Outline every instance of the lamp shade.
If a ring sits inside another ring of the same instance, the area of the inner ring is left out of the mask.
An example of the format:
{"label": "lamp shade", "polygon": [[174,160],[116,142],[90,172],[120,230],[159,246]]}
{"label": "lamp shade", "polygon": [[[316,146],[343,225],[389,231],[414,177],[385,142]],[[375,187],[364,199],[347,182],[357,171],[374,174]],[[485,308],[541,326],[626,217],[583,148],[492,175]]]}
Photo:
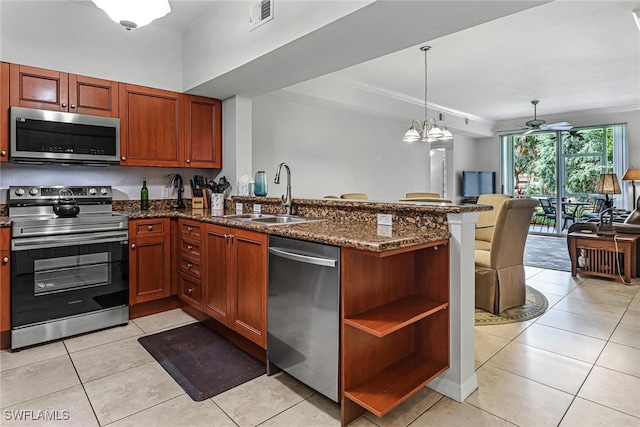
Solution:
{"label": "lamp shade", "polygon": [[128,30],[146,25],[156,19],[163,17],[171,11],[168,0],[92,0],[97,7],[105,11],[112,20],[122,25]]}
{"label": "lamp shade", "polygon": [[627,170],[622,178],[623,181],[640,181],[640,169],[631,168],[627,169]]}
{"label": "lamp shade", "polygon": [[621,194],[621,191],[616,174],[614,172],[609,174],[601,174],[600,176],[598,185],[596,191],[599,194]]}

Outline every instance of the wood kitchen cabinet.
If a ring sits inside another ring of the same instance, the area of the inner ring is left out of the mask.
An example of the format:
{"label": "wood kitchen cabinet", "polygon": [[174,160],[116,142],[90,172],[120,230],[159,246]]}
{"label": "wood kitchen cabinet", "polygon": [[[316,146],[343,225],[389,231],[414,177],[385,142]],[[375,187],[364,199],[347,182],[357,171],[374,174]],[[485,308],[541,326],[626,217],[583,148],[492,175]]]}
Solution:
{"label": "wood kitchen cabinet", "polygon": [[202,289],[203,268],[202,259],[202,235],[203,223],[181,219],[179,221],[179,284],[178,294],[180,299],[203,312]]}
{"label": "wood kitchen cabinet", "polygon": [[10,331],[11,327],[10,306],[10,282],[11,278],[10,271],[11,267],[10,246],[10,227],[0,228],[0,338],[0,349],[8,348],[10,345]]}
{"label": "wood kitchen cabinet", "polygon": [[266,304],[267,282],[267,234],[209,224],[207,224],[204,235],[204,242],[206,257],[205,278],[203,282],[204,290],[204,309],[205,313],[263,348],[266,348]]}
{"label": "wood kitchen cabinet", "polygon": [[9,85],[10,66],[8,63],[0,62],[0,162],[5,162],[9,160],[9,91],[10,83]]}
{"label": "wood kitchen cabinet", "polygon": [[183,95],[179,93],[128,84],[120,84],[120,135],[121,165],[136,166],[148,166],[181,167],[184,162],[184,134],[182,125],[183,115]]}
{"label": "wood kitchen cabinet", "polygon": [[221,100],[190,95],[184,95],[185,99],[184,118],[183,122],[185,133],[185,145],[184,166],[195,168],[222,168],[222,125]]}
{"label": "wood kitchen cabinet", "polygon": [[377,416],[383,416],[419,390],[449,367],[449,256],[448,241],[444,240],[411,248],[379,253],[343,248],[341,254],[342,322],[341,345],[342,425],[346,425],[368,410]]}
{"label": "wood kitchen cabinet", "polygon": [[152,219],[129,220],[129,241],[130,245],[129,256],[129,304],[132,305],[167,297],[171,295],[171,257],[170,218],[156,218]]}
{"label": "wood kitchen cabinet", "polygon": [[15,106],[111,117],[119,117],[118,88],[118,82],[22,65],[18,64],[10,64],[10,105]]}

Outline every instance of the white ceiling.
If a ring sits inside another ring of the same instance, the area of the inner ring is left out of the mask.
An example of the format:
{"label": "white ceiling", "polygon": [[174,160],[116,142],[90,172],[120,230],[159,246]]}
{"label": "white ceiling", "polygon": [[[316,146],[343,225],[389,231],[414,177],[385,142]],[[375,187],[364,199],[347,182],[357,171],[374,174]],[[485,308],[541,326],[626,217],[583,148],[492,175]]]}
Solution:
{"label": "white ceiling", "polygon": [[[631,11],[640,8],[640,1],[585,1],[559,0],[433,40],[425,40],[432,48],[429,54],[429,103],[465,115],[470,115],[494,122],[533,116],[532,99],[539,99],[538,117],[588,110],[640,107],[640,30],[636,25]],[[334,73],[334,77],[421,102],[424,98],[424,57],[417,45]],[[187,29],[220,0],[170,1],[173,12],[152,24],[180,31]]]}

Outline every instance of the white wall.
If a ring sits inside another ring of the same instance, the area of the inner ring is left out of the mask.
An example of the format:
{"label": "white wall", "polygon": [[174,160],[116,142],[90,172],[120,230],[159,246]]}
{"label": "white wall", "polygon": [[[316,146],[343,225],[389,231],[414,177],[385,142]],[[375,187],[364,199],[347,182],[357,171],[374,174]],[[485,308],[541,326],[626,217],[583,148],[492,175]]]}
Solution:
{"label": "white wall", "polygon": [[349,192],[365,192],[371,200],[397,200],[404,197],[407,191],[429,191],[430,170],[429,149],[425,144],[405,144],[401,140],[408,126],[405,122],[387,120],[345,109],[340,105],[332,105],[278,91],[272,94],[253,98],[253,175],[258,170],[265,170],[269,178],[269,195],[278,197],[285,192],[286,182],[282,176],[280,185],[274,185],[273,180],[279,162],[286,162],[292,170],[292,197],[320,198],[330,194],[338,195]]}
{"label": "white wall", "polygon": [[182,33],[155,26],[147,26],[128,32],[120,25],[110,20],[102,10],[68,1],[4,1],[0,2],[0,60],[27,65],[181,92],[182,88]]}

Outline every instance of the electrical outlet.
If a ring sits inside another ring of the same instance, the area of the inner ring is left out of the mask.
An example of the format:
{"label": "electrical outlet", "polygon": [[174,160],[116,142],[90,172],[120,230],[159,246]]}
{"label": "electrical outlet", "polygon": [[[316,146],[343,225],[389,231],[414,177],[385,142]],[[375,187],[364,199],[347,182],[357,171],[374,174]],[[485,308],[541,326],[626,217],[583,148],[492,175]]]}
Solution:
{"label": "electrical outlet", "polygon": [[390,214],[377,214],[378,221],[377,219],[378,226],[379,225],[384,225],[391,226],[392,224],[392,215]]}
{"label": "electrical outlet", "polygon": [[235,205],[235,210],[236,214],[242,214],[243,210],[243,203],[239,202],[236,202]]}
{"label": "electrical outlet", "polygon": [[380,225],[380,223],[377,227],[377,234],[380,236],[388,237],[392,237],[392,226],[388,225]]}
{"label": "electrical outlet", "polygon": [[261,205],[259,204],[254,204],[253,207],[253,213],[261,213]]}
{"label": "electrical outlet", "polygon": [[162,188],[162,198],[164,199],[169,198],[169,188],[165,186],[163,187]]}

